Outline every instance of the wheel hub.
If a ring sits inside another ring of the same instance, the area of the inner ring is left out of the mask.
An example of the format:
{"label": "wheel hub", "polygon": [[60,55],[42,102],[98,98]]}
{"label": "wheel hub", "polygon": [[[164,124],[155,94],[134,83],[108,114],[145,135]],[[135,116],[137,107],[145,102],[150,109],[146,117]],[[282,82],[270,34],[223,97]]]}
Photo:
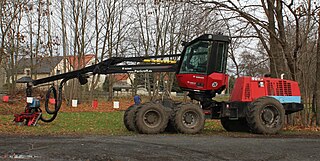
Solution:
{"label": "wheel hub", "polygon": [[187,126],[192,127],[196,125],[198,121],[198,119],[197,121],[198,117],[197,114],[191,111],[186,112],[183,116],[183,123]]}
{"label": "wheel hub", "polygon": [[192,115],[188,114],[187,114],[184,119],[187,124],[191,124],[192,123],[194,119]]}
{"label": "wheel hub", "polygon": [[147,125],[149,127],[154,127],[158,126],[161,122],[160,123],[161,118],[160,114],[156,111],[152,110],[147,111],[144,115],[144,121],[145,125]]}
{"label": "wheel hub", "polygon": [[272,111],[269,109],[265,109],[263,112],[262,117],[264,121],[268,123],[272,123],[274,119],[274,115],[273,111]]}
{"label": "wheel hub", "polygon": [[150,114],[146,116],[146,118],[148,122],[148,123],[152,123],[156,122],[157,118],[158,117],[152,114]]}

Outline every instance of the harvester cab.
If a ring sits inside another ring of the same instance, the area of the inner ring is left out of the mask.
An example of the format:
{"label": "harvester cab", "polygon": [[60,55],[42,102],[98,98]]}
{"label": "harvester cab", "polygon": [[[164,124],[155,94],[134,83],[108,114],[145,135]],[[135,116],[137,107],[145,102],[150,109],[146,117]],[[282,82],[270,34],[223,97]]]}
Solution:
{"label": "harvester cab", "polygon": [[186,44],[184,49],[181,54],[180,63],[178,67],[176,77],[178,81],[179,86],[184,90],[189,92],[190,98],[198,101],[203,102],[207,99],[211,99],[218,93],[220,94],[227,87],[228,81],[228,76],[226,73],[228,46],[230,40],[227,36],[221,35],[217,35],[205,34]]}

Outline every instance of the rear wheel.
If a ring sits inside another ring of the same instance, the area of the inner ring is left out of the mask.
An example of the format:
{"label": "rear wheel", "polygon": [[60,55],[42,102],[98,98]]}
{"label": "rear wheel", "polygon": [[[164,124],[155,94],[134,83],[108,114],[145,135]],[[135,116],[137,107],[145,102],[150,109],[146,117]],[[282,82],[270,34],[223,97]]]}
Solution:
{"label": "rear wheel", "polygon": [[237,120],[231,120],[228,118],[221,118],[221,123],[225,130],[231,132],[248,132],[249,130],[249,128],[247,122],[245,118],[240,118]]}
{"label": "rear wheel", "polygon": [[174,115],[171,120],[174,127],[177,131],[181,133],[192,134],[199,133],[204,127],[205,117],[204,119],[204,114],[201,108],[198,106],[194,104],[188,103],[185,103],[178,105],[175,111]]}
{"label": "rear wheel", "polygon": [[270,97],[261,97],[251,103],[248,109],[246,118],[248,122],[248,124],[252,132],[256,133],[265,134],[274,134],[281,130],[284,124],[285,111],[282,105],[279,101],[274,98]]}
{"label": "rear wheel", "polygon": [[123,119],[125,127],[130,131],[136,131],[136,129],[134,125],[134,117],[137,107],[137,105],[131,105],[131,107],[130,105],[126,111],[125,111]]}
{"label": "rear wheel", "polygon": [[169,118],[168,114],[165,110],[163,106],[161,104],[153,103],[150,102],[143,105],[138,108],[136,113],[135,120],[135,126],[139,133],[148,134],[155,134],[160,133],[164,131],[167,125]]}

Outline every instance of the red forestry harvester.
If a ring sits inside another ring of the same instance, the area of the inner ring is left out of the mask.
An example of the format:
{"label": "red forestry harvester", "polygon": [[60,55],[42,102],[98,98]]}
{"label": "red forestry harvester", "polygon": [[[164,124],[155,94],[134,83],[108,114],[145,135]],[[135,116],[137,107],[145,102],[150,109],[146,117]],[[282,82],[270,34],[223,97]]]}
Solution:
{"label": "red forestry harvester", "polygon": [[[19,83],[27,83],[27,96],[32,98],[32,87],[37,85],[63,79],[60,83],[58,91],[53,86],[48,90],[45,106],[46,112],[52,116],[50,119],[44,119],[40,107],[39,100],[34,98],[26,107],[25,112],[19,115],[15,115],[15,122],[21,122],[25,121],[29,125],[35,124],[38,118],[46,122],[52,122],[56,117],[61,106],[63,85],[70,79],[78,78],[80,84],[86,84],[88,76],[94,74],[128,73],[147,72],[176,72],[176,76],[178,83],[182,90],[187,91],[189,98],[198,102],[197,104],[191,103],[178,102],[170,99],[162,99],[131,106],[125,111],[124,118],[124,123],[128,130],[136,131],[140,133],[151,134],[160,133],[167,129],[174,130],[178,132],[191,134],[200,132],[204,127],[205,118],[220,119],[223,126],[227,131],[250,131],[256,133],[273,134],[278,132],[283,127],[285,114],[289,114],[303,109],[301,102],[300,91],[297,82],[281,79],[265,77],[260,78],[248,77],[241,77],[237,79],[230,98],[229,102],[218,102],[213,99],[215,96],[225,90],[228,85],[228,75],[226,74],[227,58],[227,51],[230,40],[227,36],[219,35],[205,34],[185,44],[182,54],[176,55],[155,56],[145,57],[113,57],[91,66],[78,70],[41,79],[35,80],[28,78],[21,79]],[[52,92],[55,98],[55,109],[51,111],[48,107],[48,101]],[[136,65],[123,65],[123,62],[142,62]],[[180,57],[180,60],[176,62],[167,60],[169,57],[174,58]]]}

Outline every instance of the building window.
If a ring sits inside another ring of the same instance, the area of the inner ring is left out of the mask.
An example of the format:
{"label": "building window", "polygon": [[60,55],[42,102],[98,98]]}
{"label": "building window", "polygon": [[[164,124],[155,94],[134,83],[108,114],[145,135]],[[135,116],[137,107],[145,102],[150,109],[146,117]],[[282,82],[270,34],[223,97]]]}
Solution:
{"label": "building window", "polygon": [[56,74],[59,75],[57,74],[61,74],[61,70],[56,70]]}

